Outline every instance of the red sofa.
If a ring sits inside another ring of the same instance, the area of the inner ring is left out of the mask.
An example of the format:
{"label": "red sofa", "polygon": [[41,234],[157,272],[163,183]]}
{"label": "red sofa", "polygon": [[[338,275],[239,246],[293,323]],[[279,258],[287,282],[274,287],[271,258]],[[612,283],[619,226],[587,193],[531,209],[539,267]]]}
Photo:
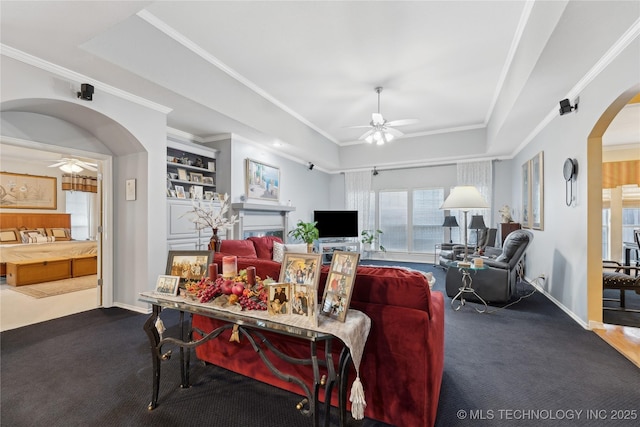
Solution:
{"label": "red sofa", "polygon": [[[364,387],[366,403],[365,416],[397,426],[432,426],[435,422],[444,364],[444,300],[442,292],[431,292],[423,273],[397,268],[358,266],[350,307],[365,313],[373,320],[360,368],[360,376]],[[293,392],[303,394],[297,385],[280,380],[272,374],[257,356],[247,340],[241,340],[240,344],[228,341],[230,330],[220,337],[197,348],[195,353],[199,359]],[[257,274],[262,278],[271,277],[278,280],[280,264],[271,260],[273,241],[281,241],[276,237],[251,238],[244,241],[223,241],[220,253],[215,254],[214,259],[220,270],[222,257],[230,254],[238,256],[238,270],[255,265]],[[272,342],[288,354],[300,357],[308,357],[308,343],[278,336]],[[295,372],[307,378],[313,377],[309,366],[292,366],[273,357],[274,364],[285,372]],[[193,326],[206,332],[222,325],[218,321],[194,314]],[[319,283],[319,297],[323,294],[329,266],[323,266]],[[341,345],[333,344],[334,360],[338,360]],[[337,392],[334,388],[332,404],[337,406]],[[353,366],[350,370],[349,385],[355,376]]]}

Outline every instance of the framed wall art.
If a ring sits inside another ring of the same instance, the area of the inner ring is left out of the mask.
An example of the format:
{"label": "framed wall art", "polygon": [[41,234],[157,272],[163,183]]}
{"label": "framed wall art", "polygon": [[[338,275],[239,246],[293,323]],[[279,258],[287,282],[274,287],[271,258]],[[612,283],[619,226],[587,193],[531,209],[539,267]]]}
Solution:
{"label": "framed wall art", "polygon": [[544,156],[542,151],[525,163],[522,168],[523,172],[522,189],[523,212],[522,227],[540,230],[544,230]]}
{"label": "framed wall art", "polygon": [[52,177],[22,174],[6,172],[0,172],[0,207],[5,208],[28,209],[49,209],[53,210],[57,209],[57,177]]}
{"label": "framed wall art", "polygon": [[246,193],[248,198],[267,200],[274,201],[279,201],[280,187],[280,172],[279,168],[260,162],[250,159],[246,159]]}
{"label": "framed wall art", "polygon": [[334,251],[321,305],[320,314],[331,317],[343,322],[345,321],[350,302],[352,292],[356,274],[356,270],[359,260],[359,253],[346,251]]}
{"label": "framed wall art", "polygon": [[184,283],[188,281],[200,281],[207,273],[207,268],[212,260],[212,251],[169,251],[168,256],[165,274],[172,276],[178,276],[180,279],[180,283]]}

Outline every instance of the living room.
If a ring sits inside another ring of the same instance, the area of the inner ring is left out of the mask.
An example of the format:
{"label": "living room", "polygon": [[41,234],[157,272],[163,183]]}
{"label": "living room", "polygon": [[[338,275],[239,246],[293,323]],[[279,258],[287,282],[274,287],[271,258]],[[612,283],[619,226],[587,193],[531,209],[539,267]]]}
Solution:
{"label": "living room", "polygon": [[[193,52],[173,55],[153,47],[132,47],[130,31],[138,34],[142,45],[147,35],[159,33],[150,12],[134,4],[95,28],[81,27],[86,33],[72,42],[77,62],[86,54],[105,67],[91,75],[82,64],[61,61],[42,44],[29,46],[9,19],[27,12],[19,6],[2,4],[2,144],[55,153],[61,157],[78,156],[99,164],[103,175],[104,226],[102,307],[121,307],[138,312],[148,311],[148,305],[137,300],[140,292],[153,288],[157,276],[165,271],[167,255],[166,152],[168,140],[175,139],[218,150],[218,171],[229,179],[218,181],[219,191],[228,192],[235,203],[246,193],[244,164],[248,157],[280,168],[282,181],[279,204],[295,207],[288,220],[310,220],[315,209],[345,209],[345,173],[379,171],[372,179],[372,190],[442,188],[446,194],[458,184],[458,165],[487,161],[491,166],[491,208],[483,212],[485,223],[495,225],[499,222],[498,209],[505,204],[522,213],[522,165],[539,153],[544,153],[544,227],[533,231],[534,241],[527,253],[526,268],[529,279],[544,273],[543,292],[585,330],[602,323],[602,139],[613,119],[640,90],[638,4],[630,2],[592,2],[591,8],[576,2],[531,6],[521,48],[513,52],[513,65],[504,75],[503,83],[487,118],[409,134],[379,147],[356,140],[364,130],[358,129],[349,141],[336,144],[291,113],[212,65],[205,67]],[[413,118],[411,113],[398,113],[391,108],[402,104],[391,76],[359,77],[357,98],[367,112],[344,125],[366,125],[377,105],[374,87],[385,86],[379,97],[383,114],[391,119]],[[561,171],[566,158],[576,159],[579,166],[573,189],[574,202],[565,205],[567,187]],[[432,259],[432,253],[414,254],[390,251],[383,256],[390,260]],[[70,25],[62,18],[50,21],[39,33],[56,40],[57,29]],[[158,87],[169,68],[182,75],[182,86]],[[110,77],[124,72],[124,61],[131,61],[130,82],[125,86],[114,85]],[[308,85],[310,105],[337,111]],[[82,82],[96,86],[92,102],[76,98]],[[134,178],[137,184],[137,200],[126,200],[125,183]],[[560,116],[558,102],[566,98],[578,109]],[[173,99],[169,92],[185,95],[172,106],[161,101]],[[88,15],[110,10],[107,4],[94,11],[77,6]],[[474,67],[468,66],[467,85],[474,85]],[[25,29],[36,33],[37,20],[25,22]],[[210,79],[206,85],[197,84],[202,73]],[[162,5],[154,4],[156,16],[162,16]],[[284,144],[279,149],[271,144],[277,139]],[[160,34],[162,45],[172,42]],[[3,159],[2,171],[11,171]],[[524,11],[508,12],[519,18]],[[421,48],[425,55],[434,48]],[[208,106],[204,113],[196,105]],[[546,34],[535,39],[538,30]],[[160,90],[152,96],[150,87]],[[115,52],[128,53],[124,59]],[[420,120],[428,125],[429,116]]]}

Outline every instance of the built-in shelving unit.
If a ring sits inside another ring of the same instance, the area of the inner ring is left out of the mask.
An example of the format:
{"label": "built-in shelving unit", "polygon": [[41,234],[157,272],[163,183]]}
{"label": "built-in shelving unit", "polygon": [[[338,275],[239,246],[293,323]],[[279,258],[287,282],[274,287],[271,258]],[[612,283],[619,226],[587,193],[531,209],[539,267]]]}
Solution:
{"label": "built-in shelving unit", "polygon": [[212,151],[211,156],[206,156],[199,154],[186,151],[182,149],[167,147],[167,197],[175,199],[192,199],[198,197],[204,199],[211,199],[215,198],[216,190],[216,166],[215,151]]}
{"label": "built-in shelving unit", "polygon": [[[197,230],[194,224],[185,214],[193,209],[193,203],[196,198],[209,199],[215,200],[217,196],[216,189],[216,160],[217,150],[188,143],[184,143],[168,140],[167,149],[167,246],[167,250],[206,250],[213,231],[207,229]],[[224,234],[220,234],[220,238],[225,238]],[[183,197],[179,197],[178,190]]]}

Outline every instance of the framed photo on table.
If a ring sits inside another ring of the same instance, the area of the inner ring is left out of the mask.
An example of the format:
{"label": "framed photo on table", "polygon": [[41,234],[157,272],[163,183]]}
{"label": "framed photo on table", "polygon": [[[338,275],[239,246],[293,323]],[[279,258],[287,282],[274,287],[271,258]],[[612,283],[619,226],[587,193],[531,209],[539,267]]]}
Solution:
{"label": "framed photo on table", "polygon": [[177,296],[180,280],[180,276],[164,275],[159,275],[157,280],[155,289],[155,293],[167,296]]}
{"label": "framed photo on table", "polygon": [[285,252],[280,273],[279,282],[290,284],[290,292],[289,313],[292,314],[307,317],[313,326],[317,326],[317,292],[322,262],[322,258],[321,254],[309,253],[301,253]]}
{"label": "framed photo on table", "polygon": [[290,284],[286,283],[272,283],[267,285],[268,293],[268,313],[271,315],[290,314],[290,301],[291,297]]}
{"label": "framed photo on table", "polygon": [[207,267],[212,261],[212,251],[169,251],[165,273],[166,275],[177,276],[180,278],[180,283],[185,283],[189,281],[198,281],[207,275]]}
{"label": "framed photo on table", "polygon": [[326,283],[320,309],[320,314],[333,318],[343,322],[345,321],[351,298],[357,267],[359,260],[360,254],[356,252],[342,251],[334,251],[332,261]]}

